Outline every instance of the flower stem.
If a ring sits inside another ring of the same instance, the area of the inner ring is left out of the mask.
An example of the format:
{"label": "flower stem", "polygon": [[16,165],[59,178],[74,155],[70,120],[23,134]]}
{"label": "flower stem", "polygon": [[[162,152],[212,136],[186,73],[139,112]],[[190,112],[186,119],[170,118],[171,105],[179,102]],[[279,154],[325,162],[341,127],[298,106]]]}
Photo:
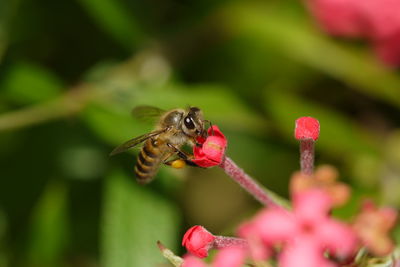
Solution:
{"label": "flower stem", "polygon": [[301,172],[307,175],[312,175],[314,167],[314,140],[312,139],[304,139],[300,141],[300,162]]}
{"label": "flower stem", "polygon": [[183,259],[180,257],[175,255],[171,250],[167,248],[159,241],[157,241],[157,245],[162,254],[166,259],[170,261],[170,263],[174,265],[176,267],[182,266],[183,262]]}
{"label": "flower stem", "polygon": [[286,207],[288,206],[283,199],[281,199],[272,192],[266,190],[260,185],[252,178],[248,175],[239,167],[228,157],[224,156],[223,160],[219,166],[236,182],[248,192],[256,199],[263,204],[270,207]]}
{"label": "flower stem", "polygon": [[236,247],[247,248],[248,244],[247,240],[240,238],[233,237],[219,236],[215,236],[215,239],[213,243],[213,248],[218,249],[220,249],[228,247]]}

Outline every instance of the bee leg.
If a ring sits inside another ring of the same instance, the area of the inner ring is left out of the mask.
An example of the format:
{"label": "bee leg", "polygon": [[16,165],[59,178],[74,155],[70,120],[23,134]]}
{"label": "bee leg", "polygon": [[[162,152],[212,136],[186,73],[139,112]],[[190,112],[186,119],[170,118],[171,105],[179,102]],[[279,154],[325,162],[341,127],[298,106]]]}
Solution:
{"label": "bee leg", "polygon": [[[192,156],[187,154],[178,148],[173,145],[168,143],[167,145],[174,150],[174,151],[179,158],[184,161],[187,165],[197,167],[201,167],[199,166],[191,160]],[[178,158],[177,160],[179,160]]]}

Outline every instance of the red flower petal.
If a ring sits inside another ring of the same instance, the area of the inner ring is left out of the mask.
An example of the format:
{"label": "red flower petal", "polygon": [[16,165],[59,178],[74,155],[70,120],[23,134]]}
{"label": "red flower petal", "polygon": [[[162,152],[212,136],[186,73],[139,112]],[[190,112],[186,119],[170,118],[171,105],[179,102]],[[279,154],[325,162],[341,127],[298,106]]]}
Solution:
{"label": "red flower petal", "polygon": [[192,161],[198,165],[202,167],[210,167],[218,165],[221,163],[224,155],[227,144],[227,141],[225,137],[216,125],[214,125],[208,129],[208,136],[204,141],[201,137],[196,140],[203,145],[199,146],[194,146],[193,151],[194,158]]}
{"label": "red flower petal", "polygon": [[298,119],[297,119],[295,123],[295,138],[299,140],[304,139],[312,139],[315,141],[318,139],[320,130],[320,126],[318,120],[314,118],[310,117],[302,117]]}
{"label": "red flower petal", "polygon": [[185,246],[188,251],[194,255],[198,257],[203,258],[208,256],[208,251],[212,246],[215,236],[205,229],[204,227],[200,226],[194,226],[187,230],[187,231],[184,236],[182,241],[182,245]]}

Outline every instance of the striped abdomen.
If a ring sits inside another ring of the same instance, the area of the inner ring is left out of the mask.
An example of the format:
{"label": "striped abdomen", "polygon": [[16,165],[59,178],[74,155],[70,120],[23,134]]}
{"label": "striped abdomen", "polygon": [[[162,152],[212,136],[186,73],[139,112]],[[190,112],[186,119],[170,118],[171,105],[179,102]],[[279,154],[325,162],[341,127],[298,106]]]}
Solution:
{"label": "striped abdomen", "polygon": [[138,182],[144,184],[150,182],[157,172],[163,158],[165,149],[163,146],[165,146],[165,143],[158,140],[148,139],[145,143],[138,156],[136,165],[134,169]]}

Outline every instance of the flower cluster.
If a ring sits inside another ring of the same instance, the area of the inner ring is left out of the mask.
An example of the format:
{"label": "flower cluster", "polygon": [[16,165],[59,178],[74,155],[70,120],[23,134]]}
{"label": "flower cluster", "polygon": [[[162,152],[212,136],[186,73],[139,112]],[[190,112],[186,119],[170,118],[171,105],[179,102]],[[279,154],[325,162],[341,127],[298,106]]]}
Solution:
{"label": "flower cluster", "polygon": [[[254,241],[257,235],[262,244],[269,252],[265,255],[271,255],[276,252],[274,249],[279,246],[279,257],[278,255],[279,266],[287,267],[296,266],[312,267],[325,266],[332,266],[332,263],[324,255],[328,252],[330,257],[345,259],[351,257],[356,252],[357,246],[357,239],[356,235],[350,226],[331,218],[329,214],[333,204],[331,198],[324,191],[315,189],[297,193],[293,195],[293,211],[289,211],[282,209],[263,209],[253,220],[246,224],[244,228],[239,228],[239,235]],[[256,244],[250,247],[257,247]]]}
{"label": "flower cluster", "polygon": [[377,54],[383,61],[389,65],[396,66],[400,65],[400,1],[396,0],[306,0],[310,10],[324,30],[333,35],[345,37],[351,37],[364,38],[369,40]]}
{"label": "flower cluster", "polygon": [[[319,124],[316,119],[309,117],[302,117],[296,121],[295,136],[300,142],[301,171],[294,173],[291,179],[289,188],[292,202],[289,209],[267,191],[254,181],[230,159],[224,155],[227,142],[225,137],[216,125],[210,128],[206,139],[198,141],[201,145],[194,148],[194,162],[204,167],[208,167],[218,165],[247,191],[255,196],[265,207],[252,218],[238,227],[237,233],[238,237],[228,237],[215,235],[201,226],[193,226],[185,234],[181,243],[187,249],[188,253],[182,260],[182,267],[239,267],[246,263],[261,266],[273,266],[269,263],[277,262],[279,267],[317,267],[356,266],[356,255],[363,247],[371,255],[379,257],[386,255],[393,250],[394,244],[389,235],[397,218],[397,212],[390,208],[378,208],[371,202],[365,202],[360,213],[355,216],[351,222],[343,222],[332,217],[331,212],[333,208],[345,204],[350,196],[350,188],[343,183],[337,181],[338,173],[335,168],[325,165],[319,167],[313,172],[314,152],[313,146],[319,135]],[[200,259],[207,257],[212,249],[219,250],[209,265]]]}
{"label": "flower cluster", "polygon": [[327,165],[319,166],[311,176],[305,174],[301,172],[295,172],[291,178],[289,187],[291,192],[301,192],[316,188],[326,192],[331,198],[333,206],[337,207],[342,205],[346,203],[350,196],[350,187],[343,183],[337,181],[338,177],[338,172],[334,167]]}

